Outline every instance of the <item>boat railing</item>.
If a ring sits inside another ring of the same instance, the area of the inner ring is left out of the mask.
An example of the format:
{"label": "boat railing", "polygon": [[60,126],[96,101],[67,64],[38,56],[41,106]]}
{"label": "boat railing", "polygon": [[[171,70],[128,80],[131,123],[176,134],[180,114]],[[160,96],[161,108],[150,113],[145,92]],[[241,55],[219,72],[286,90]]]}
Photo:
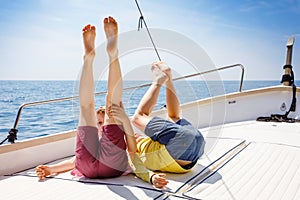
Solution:
{"label": "boat railing", "polygon": [[[26,107],[34,106],[39,105],[52,103],[57,102],[61,102],[76,99],[80,97],[78,96],[74,96],[70,97],[55,99],[41,101],[26,103],[22,104],[19,108],[17,114],[14,124],[13,128],[9,131],[9,134],[6,139],[3,140],[0,144],[0,145],[4,143],[7,140],[12,143],[14,143],[18,131],[17,128],[18,124],[21,114],[22,110]],[[239,92],[243,91],[242,90],[243,81],[244,77],[244,66],[241,64],[232,64],[234,65],[230,65],[217,68],[209,70],[202,72],[192,74],[179,77],[175,78],[173,78],[173,81],[175,81],[189,78],[206,74],[231,68],[238,67],[240,67],[241,71],[241,75],[239,88]],[[153,83],[146,83],[148,84],[144,84],[136,86],[125,88],[122,90],[125,91],[132,90],[150,86]],[[107,92],[105,91],[101,91],[103,92],[99,92],[95,93],[96,96],[105,94]]]}

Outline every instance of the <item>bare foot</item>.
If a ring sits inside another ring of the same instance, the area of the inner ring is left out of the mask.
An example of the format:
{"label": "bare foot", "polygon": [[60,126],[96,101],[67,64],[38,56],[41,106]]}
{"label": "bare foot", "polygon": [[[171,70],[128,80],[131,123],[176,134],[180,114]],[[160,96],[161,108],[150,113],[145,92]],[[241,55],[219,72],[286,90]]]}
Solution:
{"label": "bare foot", "polygon": [[94,57],[95,55],[95,51],[94,47],[95,43],[96,31],[94,30],[96,30],[95,26],[88,24],[82,29],[83,35],[83,39],[85,51],[85,57],[90,57],[90,56]]}
{"label": "bare foot", "polygon": [[172,76],[170,67],[167,65],[168,64],[162,61],[154,63],[160,68],[160,70],[168,76],[168,80],[172,80]]}
{"label": "bare foot", "polygon": [[40,165],[36,167],[36,173],[39,179],[41,180],[46,178],[46,177],[51,175],[51,172],[50,167],[49,167],[45,165]]}
{"label": "bare foot", "polygon": [[168,80],[168,76],[161,70],[157,62],[156,62],[154,63],[153,63],[151,68],[153,76],[153,82],[159,85],[162,85]]}
{"label": "bare foot", "polygon": [[107,51],[110,57],[116,57],[118,53],[117,45],[118,35],[118,24],[114,18],[110,16],[109,17],[104,19],[104,30],[106,35],[107,41]]}

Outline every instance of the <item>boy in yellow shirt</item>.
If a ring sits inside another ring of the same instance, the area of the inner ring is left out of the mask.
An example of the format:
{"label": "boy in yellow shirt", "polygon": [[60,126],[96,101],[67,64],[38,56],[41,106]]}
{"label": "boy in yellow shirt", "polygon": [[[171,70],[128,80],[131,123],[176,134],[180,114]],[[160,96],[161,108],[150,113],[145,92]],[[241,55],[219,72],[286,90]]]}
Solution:
{"label": "boy in yellow shirt", "polygon": [[[199,130],[191,125],[187,120],[180,118],[180,105],[172,79],[171,71],[167,64],[163,62],[156,62],[152,64],[153,83],[143,97],[132,119],[133,124],[140,130],[145,133],[148,137],[143,137],[140,135],[136,135],[137,141],[138,152],[145,166],[149,169],[155,171],[178,173],[184,173],[189,171],[193,167],[204,152],[205,141]],[[168,114],[168,118],[167,120],[157,117],[152,118],[149,116],[158,99],[160,89],[164,83],[166,87],[166,103]]]}

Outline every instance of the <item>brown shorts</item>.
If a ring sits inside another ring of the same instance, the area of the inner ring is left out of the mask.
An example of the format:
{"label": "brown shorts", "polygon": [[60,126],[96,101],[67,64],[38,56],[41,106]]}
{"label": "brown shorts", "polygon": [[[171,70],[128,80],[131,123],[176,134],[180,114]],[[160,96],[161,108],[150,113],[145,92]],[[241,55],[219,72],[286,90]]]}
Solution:
{"label": "brown shorts", "polygon": [[77,134],[75,156],[76,154],[75,168],[82,173],[85,177],[92,178],[104,178],[121,176],[128,168],[128,159],[126,149],[126,144],[124,138],[124,133],[122,125],[117,125],[107,125],[102,127],[102,136],[99,140],[98,131],[97,127],[87,126],[79,126],[77,129]]}

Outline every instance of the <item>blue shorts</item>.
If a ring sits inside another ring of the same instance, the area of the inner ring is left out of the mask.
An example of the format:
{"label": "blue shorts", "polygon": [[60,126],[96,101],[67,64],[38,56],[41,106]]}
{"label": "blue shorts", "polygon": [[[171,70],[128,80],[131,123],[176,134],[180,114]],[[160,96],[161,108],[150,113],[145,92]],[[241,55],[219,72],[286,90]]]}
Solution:
{"label": "blue shorts", "polygon": [[153,117],[150,121],[146,126],[145,130],[145,134],[153,140],[165,145],[168,151],[172,157],[176,160],[181,160],[190,161],[194,163],[200,158],[204,151],[205,142],[203,136],[197,128],[193,127],[191,123],[184,119],[181,119],[175,123],[158,117]]}

